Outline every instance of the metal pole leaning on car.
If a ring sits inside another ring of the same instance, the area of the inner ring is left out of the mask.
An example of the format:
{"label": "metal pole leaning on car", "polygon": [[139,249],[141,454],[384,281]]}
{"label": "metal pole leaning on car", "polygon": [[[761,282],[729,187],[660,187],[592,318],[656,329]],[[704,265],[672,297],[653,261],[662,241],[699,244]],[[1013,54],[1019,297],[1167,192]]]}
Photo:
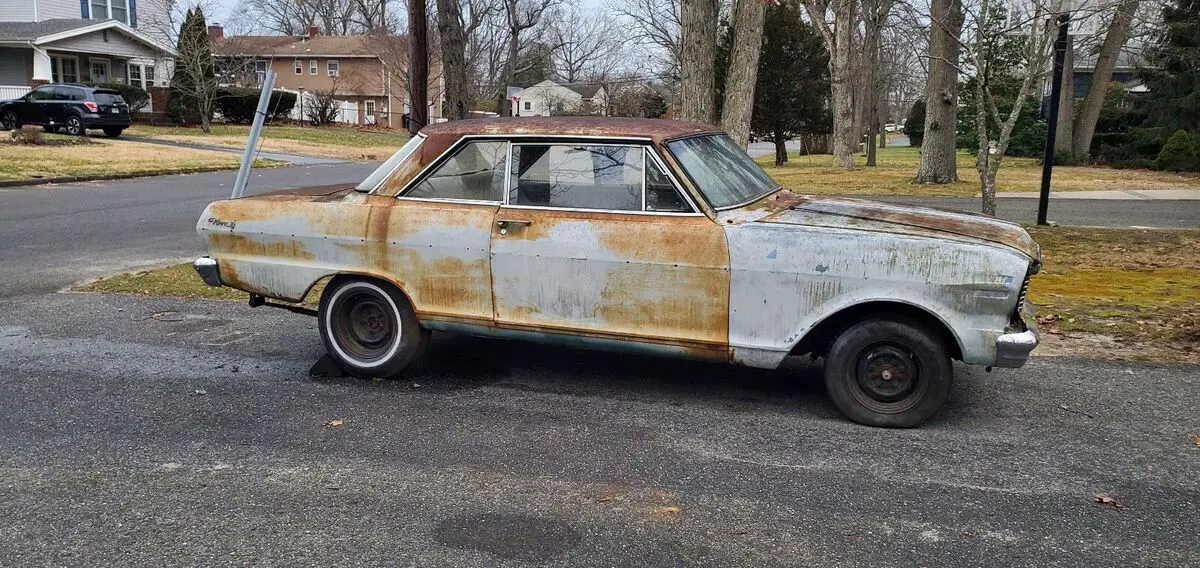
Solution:
{"label": "metal pole leaning on car", "polygon": [[246,146],[243,153],[241,162],[231,197],[232,200],[243,196],[252,164],[254,151],[265,119],[271,94],[276,77],[276,73],[268,69],[265,74],[258,104]]}
{"label": "metal pole leaning on car", "polygon": [[1065,11],[1057,17],[1058,27],[1058,33],[1054,48],[1053,73],[1047,127],[1047,136],[1043,162],[1043,171],[1040,191],[1037,221],[1037,225],[1046,225],[1051,176],[1054,162],[1054,150],[1056,139],[1059,104],[1063,79],[1065,58],[1068,42],[1069,11]]}

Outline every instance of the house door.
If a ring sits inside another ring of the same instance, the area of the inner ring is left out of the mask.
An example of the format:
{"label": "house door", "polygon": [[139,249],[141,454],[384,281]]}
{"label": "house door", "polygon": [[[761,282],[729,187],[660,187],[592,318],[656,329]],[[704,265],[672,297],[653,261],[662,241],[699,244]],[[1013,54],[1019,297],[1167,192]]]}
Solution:
{"label": "house door", "polygon": [[496,321],[500,326],[539,332],[555,332],[690,348],[721,358],[727,349],[729,281],[727,244],[722,228],[696,210],[682,197],[651,153],[640,146],[567,143],[513,144],[508,195],[492,231],[492,267]]}
{"label": "house door", "polygon": [[96,83],[105,83],[110,82],[111,73],[110,72],[110,61],[107,59],[97,59],[93,58],[89,60],[91,82]]}

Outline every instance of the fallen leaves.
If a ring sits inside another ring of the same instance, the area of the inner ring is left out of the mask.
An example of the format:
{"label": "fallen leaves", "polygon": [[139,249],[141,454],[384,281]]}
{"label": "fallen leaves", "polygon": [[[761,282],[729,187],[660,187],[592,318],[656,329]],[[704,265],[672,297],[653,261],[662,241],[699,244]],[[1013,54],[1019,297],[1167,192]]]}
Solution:
{"label": "fallen leaves", "polygon": [[1196,446],[1200,447],[1200,435],[1191,434],[1190,436],[1193,442]]}
{"label": "fallen leaves", "polygon": [[1106,493],[1101,493],[1094,497],[1095,502],[1104,505],[1108,505],[1114,508],[1125,508],[1125,506],[1117,499]]}
{"label": "fallen leaves", "polygon": [[654,512],[661,514],[676,514],[680,512],[680,508],[675,506],[662,506],[656,508]]}
{"label": "fallen leaves", "polygon": [[334,419],[327,421],[324,425],[331,428],[334,427],[339,427],[344,425],[345,421],[341,419]]}
{"label": "fallen leaves", "polygon": [[1037,317],[1037,322],[1042,331],[1049,334],[1058,335],[1064,335],[1060,327],[1059,322],[1063,319],[1058,314],[1050,314],[1048,315]]}

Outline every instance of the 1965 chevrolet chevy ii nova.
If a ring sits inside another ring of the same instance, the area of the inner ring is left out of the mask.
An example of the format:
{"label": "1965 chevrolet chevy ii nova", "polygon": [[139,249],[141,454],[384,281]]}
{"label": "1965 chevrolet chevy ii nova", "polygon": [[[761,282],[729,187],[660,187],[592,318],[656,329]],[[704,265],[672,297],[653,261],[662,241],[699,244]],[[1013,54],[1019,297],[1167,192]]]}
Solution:
{"label": "1965 chevrolet chevy ii nova", "polygon": [[1020,226],[987,217],[855,200],[811,197],[784,190],[720,131],[694,123],[608,118],[521,118],[450,122],[426,127],[359,185],[316,187],[211,203],[197,223],[210,254],[194,262],[204,281],[250,292],[253,306],[268,298],[300,303],[318,281],[331,277],[320,298],[319,330],[330,356],[350,375],[380,377],[396,375],[419,355],[433,330],[721,361],[774,369],[789,355],[811,354],[825,360],[825,381],[833,402],[852,420],[878,426],[914,426],[934,415],[952,387],[952,359],[992,367],[1021,367],[1037,343],[1024,291],[1039,266],[1040,248]]}

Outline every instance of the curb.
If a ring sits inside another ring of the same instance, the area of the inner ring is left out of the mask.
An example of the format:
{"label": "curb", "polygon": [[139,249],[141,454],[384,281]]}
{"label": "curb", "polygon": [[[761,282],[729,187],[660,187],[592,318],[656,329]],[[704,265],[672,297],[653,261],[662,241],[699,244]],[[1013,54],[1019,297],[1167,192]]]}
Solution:
{"label": "curb", "polygon": [[[70,176],[46,178],[35,178],[27,180],[6,180],[0,181],[0,189],[7,188],[56,184],[72,183],[156,177],[172,175],[184,175],[200,173],[207,173],[225,171],[236,171],[238,167],[217,167],[203,167],[157,172],[142,172],[122,174],[110,174],[90,176]],[[294,165],[285,163],[277,166],[256,166],[255,169],[272,169]]]}

